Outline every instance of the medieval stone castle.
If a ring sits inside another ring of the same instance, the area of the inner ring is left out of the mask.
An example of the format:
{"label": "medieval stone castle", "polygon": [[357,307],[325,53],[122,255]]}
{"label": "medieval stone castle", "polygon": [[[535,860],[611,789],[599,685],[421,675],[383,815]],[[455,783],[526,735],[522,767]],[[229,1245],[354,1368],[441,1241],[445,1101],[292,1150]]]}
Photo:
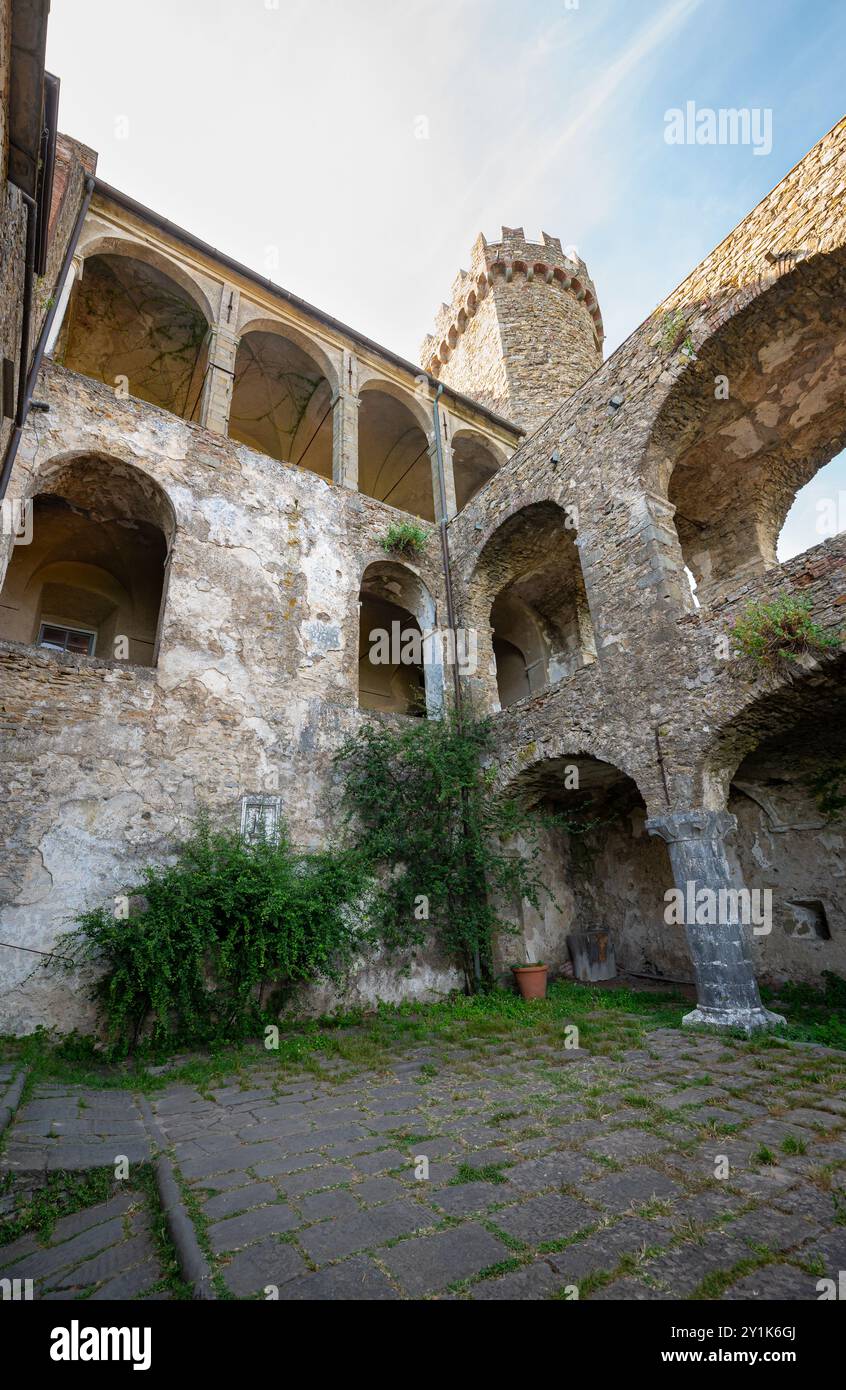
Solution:
{"label": "medieval stone castle", "polygon": [[[76,984],[38,964],[77,910],[107,901],[187,829],[201,805],[232,826],[284,819],[298,843],[326,844],[338,809],[333,753],[362,720],[419,718],[418,693],[433,718],[453,696],[443,662],[374,664],[367,635],[394,622],[439,635],[449,626],[447,572],[456,624],[475,635],[476,659],[461,675],[467,694],[495,720],[497,785],[536,802],[615,811],[576,851],[564,833],[546,832],[543,861],[552,896],[543,911],[515,904],[527,952],[562,968],[571,931],[607,927],[621,972],[697,983],[700,1020],[763,1027],[757,979],[817,981],[825,969],[846,973],[846,839],[814,799],[814,778],[846,757],[842,657],[803,662],[789,677],[738,678],[727,637],[746,604],[790,593],[812,600],[814,619],[833,634],[846,628],[846,536],[839,535],[780,566],[775,542],[796,493],[846,442],[846,121],[834,128],[605,362],[598,295],[584,262],[552,235],[532,243],[519,227],[476,243],[414,365],[98,181],[94,152],[54,132],[51,188],[26,164],[26,101],[4,124],[4,357],[18,365],[2,429],[5,499],[0,602],[3,860],[0,875],[0,1032],[89,1025],[91,1008]],[[739,921],[668,926],[664,894],[693,881],[718,891],[742,885],[772,891],[772,929],[759,935]],[[435,996],[462,982],[433,952],[407,965],[364,959],[345,996],[348,1002]],[[388,556],[381,543],[393,523],[412,520],[427,533],[426,550],[412,559]]]}

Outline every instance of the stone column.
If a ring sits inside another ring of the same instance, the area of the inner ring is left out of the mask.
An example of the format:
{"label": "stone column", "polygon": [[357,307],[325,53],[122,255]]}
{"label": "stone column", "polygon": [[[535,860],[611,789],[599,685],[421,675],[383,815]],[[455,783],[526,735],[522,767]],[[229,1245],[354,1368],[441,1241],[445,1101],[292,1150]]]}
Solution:
{"label": "stone column", "polygon": [[333,399],[333,482],[357,492],[359,467],[358,458],[358,415],[360,400],[357,390],[357,362],[354,356],[345,349],[342,354],[340,377],[341,384]]}
{"label": "stone column", "polygon": [[83,268],[83,262],[81,257],[74,255],[63,287],[55,316],[49,333],[45,351],[46,355],[52,355],[62,329],[71,295],[75,282],[82,278]]}
{"label": "stone column", "polygon": [[[454,476],[453,451],[451,446],[442,436],[442,451],[446,500],[446,521],[450,520],[457,515],[457,507]],[[428,451],[431,463],[435,519],[438,523],[443,519],[441,513],[441,502],[436,441],[433,434],[429,436],[429,447]]]}
{"label": "stone column", "polygon": [[211,327],[209,332],[207,368],[200,403],[199,422],[207,428],[223,435],[227,435],[232,397],[236,356],[240,339],[226,325],[219,323]]}
{"label": "stone column", "polygon": [[[725,841],[736,828],[736,818],[729,813],[698,809],[664,814],[646,820],[647,831],[664,839],[668,846],[675,882],[685,899],[685,929],[694,967],[698,998],[697,1008],[685,1016],[684,1024],[707,1024],[718,1027],[741,1029],[748,1033],[774,1026],[784,1020],[762,1007],[749,947],[740,917],[736,880],[728,862]],[[695,921],[697,914],[693,909],[698,891],[708,889],[717,895],[717,922],[705,923]]]}

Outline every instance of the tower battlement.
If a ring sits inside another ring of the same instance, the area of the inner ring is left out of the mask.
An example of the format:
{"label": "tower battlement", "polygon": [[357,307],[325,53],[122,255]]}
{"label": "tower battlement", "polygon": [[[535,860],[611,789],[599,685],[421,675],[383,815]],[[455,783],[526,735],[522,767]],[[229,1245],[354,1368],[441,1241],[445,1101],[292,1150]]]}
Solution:
{"label": "tower battlement", "polygon": [[527,241],[523,228],[502,227],[501,240],[489,243],[481,233],[471,249],[471,270],[460,270],[452,283],[450,302],[442,304],[436,315],[434,331],[423,340],[420,362],[427,372],[533,430],[601,363],[604,332],[597,294],[586,265],[573,247],[562,248],[561,240],[544,232],[540,242]]}

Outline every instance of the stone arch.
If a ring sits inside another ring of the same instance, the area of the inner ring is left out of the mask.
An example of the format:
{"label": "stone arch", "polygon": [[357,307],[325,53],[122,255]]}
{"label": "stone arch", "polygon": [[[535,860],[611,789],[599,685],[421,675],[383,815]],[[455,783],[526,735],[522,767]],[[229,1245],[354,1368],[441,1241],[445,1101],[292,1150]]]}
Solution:
{"label": "stone arch", "polygon": [[711,333],[667,393],[652,430],[644,461],[646,489],[670,504],[679,544],[673,555],[679,575],[686,564],[696,579],[701,603],[724,597],[744,580],[777,566],[777,538],[797,492],[846,445],[846,248],[801,260],[792,270],[770,282]]}
{"label": "stone arch", "polygon": [[331,386],[333,394],[337,393],[339,386],[339,372],[338,365],[328,350],[314,337],[294,325],[277,318],[254,314],[244,320],[238,329],[238,338],[254,332],[275,333],[297,346],[317,364]]}
{"label": "stone arch", "polygon": [[506,455],[504,450],[478,431],[464,426],[453,430],[451,440],[457,511],[461,511],[505,463]]}
{"label": "stone arch", "polygon": [[6,571],[2,592],[0,632],[4,638],[142,665],[156,665],[175,522],[173,507],[163,490],[142,469],[91,454],[51,460],[31,481],[27,500],[32,509],[32,543],[15,549]]}
{"label": "stone arch", "polygon": [[846,661],[845,652],[832,661],[808,668],[792,681],[769,690],[751,690],[719,727],[703,758],[702,780],[707,798],[734,818],[729,851],[742,882],[761,896],[760,906],[769,912],[769,931],[749,934],[757,977],[773,985],[790,979],[819,985],[823,970],[846,974],[846,821],[837,803],[846,795]]}
{"label": "stone arch", "polygon": [[75,283],[57,354],[63,365],[114,387],[119,394],[134,396],[188,419],[196,418],[208,363],[208,332],[214,317],[207,297],[197,282],[177,264],[153,248],[118,237],[100,237],[84,246],[84,274]]}
{"label": "stone arch", "polygon": [[[515,651],[525,659],[525,693],[535,694],[596,660],[596,648],[575,531],[568,513],[556,502],[546,500],[530,503],[512,512],[487,539],[479,554],[467,591],[467,616],[464,625],[478,629],[482,651],[484,635],[488,638],[491,670],[486,695],[488,705],[502,708],[503,695],[515,697],[521,683],[512,657]],[[498,642],[508,643],[509,680],[497,682],[496,650]]]}
{"label": "stone arch", "polygon": [[[359,394],[363,395],[369,391],[378,391],[395,399],[407,408],[422,431],[427,434],[432,428],[432,408],[430,400],[423,398],[413,390],[375,372],[368,372],[362,369],[359,379]],[[425,375],[421,370],[421,376]]]}
{"label": "stone arch", "polygon": [[[362,575],[359,596],[359,707],[393,713],[439,716],[444,709],[444,682],[443,657],[434,598],[421,577],[412,569],[395,561],[377,560],[367,565]],[[374,638],[373,633],[386,634]]]}
{"label": "stone arch", "polygon": [[241,331],[236,357],[229,423],[230,437],[280,461],[300,465],[329,480],[333,475],[333,407],[337,386],[337,370],[326,353],[306,335],[276,320],[256,318],[246,323]]}
{"label": "stone arch", "polygon": [[184,290],[195,302],[199,311],[210,325],[215,321],[216,315],[212,300],[197,278],[177,260],[150,244],[125,236],[100,234],[95,231],[86,238],[84,233],[75,256],[83,265],[83,279],[85,262],[98,255],[124,256],[144,263],[166,275]]}
{"label": "stone arch", "polygon": [[683,930],[666,927],[664,918],[665,894],[674,884],[667,846],[646,830],[647,805],[638,780],[622,758],[611,760],[607,747],[597,739],[565,729],[537,755],[502,769],[497,784],[508,794],[545,813],[540,841],[540,872],[554,902],[552,909],[544,903],[541,913],[524,903],[520,911],[520,925],[529,950],[555,967],[568,961],[567,936],[600,929],[609,933],[616,970],[690,982],[693,970]]}
{"label": "stone arch", "polygon": [[359,490],[392,506],[430,521],[435,519],[432,467],[429,455],[429,430],[431,423],[426,406],[412,394],[379,377],[370,377],[360,386],[359,427]]}
{"label": "stone arch", "polygon": [[716,727],[712,726],[708,741],[699,758],[694,783],[695,799],[708,809],[724,810],[731,783],[740,764],[762,741],[779,737],[806,720],[813,719],[826,734],[835,720],[843,715],[843,695],[846,688],[846,649],[820,662],[809,659],[799,664],[794,672],[779,678],[739,683],[734,698]]}

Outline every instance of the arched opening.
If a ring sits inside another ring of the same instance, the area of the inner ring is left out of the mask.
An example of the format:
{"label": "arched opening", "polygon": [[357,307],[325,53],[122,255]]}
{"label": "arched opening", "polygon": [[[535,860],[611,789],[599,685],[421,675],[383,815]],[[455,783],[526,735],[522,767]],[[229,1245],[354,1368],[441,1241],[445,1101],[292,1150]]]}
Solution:
{"label": "arched opening", "polygon": [[503,708],[526,696],[545,688],[549,679],[548,653],[541,620],[530,605],[522,600],[512,589],[506,589],[499,594],[491,609],[492,639],[500,704]]}
{"label": "arched opening", "polygon": [[15,547],[0,595],[0,638],[140,665],[154,665],[173,526],[170,504],[155,484],[132,468],[88,458],[62,466],[43,478],[32,501],[32,543]]}
{"label": "arched opening", "polygon": [[575,534],[564,511],[555,503],[545,502],[527,506],[504,523],[484,546],[474,581],[483,611],[487,605],[492,635],[499,703],[502,708],[569,676],[596,659],[596,648]]}
{"label": "arched opening", "polygon": [[229,426],[229,436],[272,458],[302,466],[327,479],[332,479],[332,441],[333,437],[332,388],[320,364],[305,349],[278,332],[257,329],[243,333],[236,356]]}
{"label": "arched opening", "polygon": [[737,818],[737,828],[729,843],[745,887],[759,895],[755,904],[767,930],[751,932],[749,938],[758,977],[769,985],[792,981],[820,985],[824,970],[846,977],[846,688],[843,683],[846,661],[842,656],[823,671],[816,670],[780,689],[762,695],[720,732],[716,757],[723,770],[716,781],[724,787],[728,783],[727,809]]}
{"label": "arched opening", "polygon": [[359,598],[359,708],[420,717],[437,715],[443,708],[443,678],[442,655],[438,641],[434,601],[422,581],[411,571],[396,563],[385,561],[371,564],[364,573]]}
{"label": "arched opening", "polygon": [[359,413],[359,490],[398,509],[433,522],[435,518],[431,462],[428,453],[428,439],[420,417],[406,402],[380,388],[365,386],[361,390]]}
{"label": "arched opening", "polygon": [[481,436],[469,431],[459,431],[454,434],[452,441],[455,490],[457,508],[460,512],[499,469],[499,462],[492,449]]}
{"label": "arched opening", "polygon": [[636,782],[616,766],[591,754],[560,755],[532,764],[518,775],[509,790],[545,814],[546,828],[541,831],[541,874],[550,892],[550,900],[543,899],[541,911],[522,903],[520,921],[529,954],[558,968],[569,960],[568,936],[601,930],[608,933],[617,972],[692,982],[692,966],[683,928],[665,925],[665,893],[674,882],[666,844],[645,830],[647,810]]}
{"label": "arched opening", "polygon": [[[846,445],[846,249],[837,252],[803,261],[715,332],[671,391],[654,430],[649,485],[673,503],[682,560],[696,579],[698,600],[704,605],[732,592],[740,582],[778,565],[778,538],[797,495]],[[826,538],[806,526],[793,543],[801,550]]]}
{"label": "arched opening", "polygon": [[161,268],[127,255],[100,252],[85,259],[83,275],[74,288],[62,355],[63,365],[114,387],[117,393],[136,397],[188,419],[197,419],[207,364],[208,320],[191,294]]}
{"label": "arched opening", "polygon": [[777,558],[781,564],[812,547],[843,533],[846,529],[846,449],[823,467],[797,494],[782,528],[777,545]]}

